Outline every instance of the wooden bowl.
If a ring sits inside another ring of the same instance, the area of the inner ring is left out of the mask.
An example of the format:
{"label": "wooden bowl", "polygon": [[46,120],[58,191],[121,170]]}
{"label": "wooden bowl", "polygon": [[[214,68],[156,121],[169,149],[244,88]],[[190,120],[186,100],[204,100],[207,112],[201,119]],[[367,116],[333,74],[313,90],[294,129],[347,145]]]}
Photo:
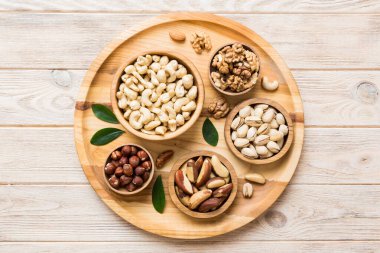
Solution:
{"label": "wooden bowl", "polygon": [[[168,187],[170,196],[173,202],[178,209],[184,213],[192,217],[197,218],[206,219],[215,217],[221,214],[227,210],[230,206],[234,200],[236,196],[238,187],[238,180],[237,175],[231,163],[227,159],[220,155],[214,152],[210,151],[197,151],[195,152],[187,153],[177,160],[174,164],[169,175],[168,182]],[[175,189],[175,175],[176,171],[180,169],[182,165],[190,159],[194,157],[203,156],[212,157],[210,156],[216,155],[229,171],[231,180],[230,182],[233,184],[233,188],[228,198],[224,203],[224,204],[214,211],[204,213],[193,211],[189,209],[181,203],[177,196]]]}
{"label": "wooden bowl", "polygon": [[[241,103],[235,106],[233,110],[229,114],[225,122],[224,132],[225,138],[227,145],[234,155],[243,160],[249,163],[254,164],[266,164],[271,163],[279,159],[284,156],[289,149],[292,143],[293,139],[293,135],[294,133],[292,120],[288,112],[281,105],[274,101],[269,99],[259,98],[253,98],[244,101]],[[276,154],[271,157],[263,159],[251,159],[245,156],[235,147],[231,138],[231,124],[233,120],[240,110],[244,107],[248,105],[253,105],[256,104],[267,104],[275,109],[281,113],[282,113],[286,121],[288,128],[288,134],[285,141],[284,145],[280,151],[280,152]]]}
{"label": "wooden bowl", "polygon": [[226,95],[229,96],[237,96],[245,94],[252,90],[254,87],[258,82],[260,79],[260,69],[261,63],[260,59],[258,55],[253,48],[243,43],[239,42],[238,43],[242,44],[244,49],[251,51],[256,54],[259,64],[259,68],[257,72],[258,74],[258,78],[256,84],[251,87],[241,92],[234,92],[226,90],[223,90],[216,86],[211,76],[211,73],[217,70],[212,65],[213,58],[217,55],[220,50],[227,46],[230,46],[234,44],[235,43],[232,43],[226,44],[216,50],[214,54],[212,56],[210,60],[209,69],[209,79],[214,88],[221,93]]}
{"label": "wooden bowl", "polygon": [[[137,144],[132,143],[128,143],[118,147],[111,152],[110,153],[106,160],[102,169],[103,179],[105,183],[111,191],[119,195],[125,196],[129,196],[134,195],[140,192],[146,188],[151,182],[152,181],[155,169],[155,164],[153,158],[151,154],[148,150],[141,146]],[[134,146],[140,149],[145,151],[148,155],[152,163],[152,167],[150,172],[150,176],[149,178],[141,187],[134,191],[130,192],[125,189],[119,190],[114,188],[109,184],[107,176],[104,171],[104,168],[106,164],[110,161],[110,157],[113,151],[119,150],[121,148],[126,145]]]}
{"label": "wooden bowl", "polygon": [[[193,63],[185,57],[175,52],[165,51],[151,51],[147,52],[142,52],[138,54],[127,59],[123,65],[118,69],[113,80],[111,87],[111,102],[113,111],[117,118],[120,123],[131,133],[138,137],[148,140],[166,140],[174,138],[179,136],[186,131],[196,122],[199,117],[201,113],[204,101],[204,87],[202,79],[197,69]],[[118,106],[117,102],[116,93],[118,90],[121,83],[121,77],[124,71],[125,67],[135,62],[138,56],[147,54],[154,55],[167,56],[171,59],[177,60],[179,64],[181,64],[187,68],[189,74],[192,74],[194,78],[194,82],[198,89],[197,104],[196,110],[192,114],[190,120],[186,121],[185,124],[175,130],[177,131],[171,132],[169,131],[162,136],[160,135],[152,135],[146,134],[142,132],[131,127],[128,121],[124,118],[122,110]]]}

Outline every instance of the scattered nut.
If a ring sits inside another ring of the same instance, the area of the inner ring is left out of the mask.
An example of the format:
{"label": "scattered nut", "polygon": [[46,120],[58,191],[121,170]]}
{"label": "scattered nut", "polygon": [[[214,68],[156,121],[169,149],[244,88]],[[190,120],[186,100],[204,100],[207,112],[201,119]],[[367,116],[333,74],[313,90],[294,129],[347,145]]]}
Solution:
{"label": "scattered nut", "polygon": [[253,188],[252,184],[248,183],[245,183],[243,186],[243,196],[246,198],[251,198],[253,193]]}
{"label": "scattered nut", "polygon": [[258,78],[259,64],[259,60],[255,53],[246,47],[239,43],[234,43],[234,44],[226,46],[217,52],[212,61],[212,68],[211,77],[216,87],[220,89],[238,93],[251,88],[256,84]]}
{"label": "scattered nut", "polygon": [[172,40],[180,42],[185,40],[186,39],[186,35],[182,32],[176,31],[173,31],[169,32],[169,35]]}
{"label": "scattered nut", "polygon": [[212,47],[211,42],[210,36],[204,33],[203,34],[197,33],[192,33],[192,37],[190,41],[192,46],[194,50],[197,54],[201,54],[203,50],[210,51]]}
{"label": "scattered nut", "polygon": [[162,168],[171,158],[173,156],[174,152],[173,150],[167,150],[158,155],[158,156],[156,160],[156,165],[158,168]]}
{"label": "scattered nut", "polygon": [[270,82],[268,78],[265,75],[262,79],[262,86],[265,90],[272,91],[276,90],[277,89],[279,85],[277,80],[275,80],[272,82]]}
{"label": "scattered nut", "polygon": [[245,179],[252,182],[261,184],[265,184],[266,180],[264,176],[260,174],[256,173],[252,173],[245,175]]}
{"label": "scattered nut", "polygon": [[208,108],[209,114],[210,112],[215,119],[219,119],[225,117],[228,113],[230,110],[229,104],[227,102],[223,97],[217,97],[219,98],[215,98],[210,104]]}

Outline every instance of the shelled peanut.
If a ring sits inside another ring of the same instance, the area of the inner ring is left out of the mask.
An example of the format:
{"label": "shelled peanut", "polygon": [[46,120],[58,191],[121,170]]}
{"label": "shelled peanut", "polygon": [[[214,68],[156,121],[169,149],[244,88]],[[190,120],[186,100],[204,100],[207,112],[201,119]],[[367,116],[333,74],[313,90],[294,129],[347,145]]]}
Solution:
{"label": "shelled peanut", "polygon": [[251,159],[266,159],[278,153],[282,149],[289,130],[284,116],[274,108],[266,104],[258,104],[251,106],[246,106],[242,108],[231,123],[231,138],[236,148],[245,156]]}
{"label": "shelled peanut", "polygon": [[201,156],[193,158],[184,163],[180,169],[175,174],[175,189],[178,197],[182,204],[191,210],[201,212],[203,213],[213,211],[221,207],[229,196],[234,186],[230,181],[230,174],[228,170],[215,154],[211,157],[205,157]]}
{"label": "shelled peanut", "polygon": [[146,134],[153,135],[163,135],[168,131],[173,132],[190,120],[192,113],[196,110],[198,90],[194,82],[192,74],[188,73],[188,69],[177,61],[166,56],[153,55],[145,55],[138,57],[134,63],[126,67],[120,81],[122,81],[116,94],[118,106],[124,113],[124,117],[129,123],[131,127]]}

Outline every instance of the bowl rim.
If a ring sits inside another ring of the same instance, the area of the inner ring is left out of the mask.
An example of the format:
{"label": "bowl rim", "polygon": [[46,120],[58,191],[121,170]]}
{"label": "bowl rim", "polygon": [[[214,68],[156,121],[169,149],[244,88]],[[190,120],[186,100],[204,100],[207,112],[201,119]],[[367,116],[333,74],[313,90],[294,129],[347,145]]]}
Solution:
{"label": "bowl rim", "polygon": [[[119,195],[125,196],[129,196],[134,195],[144,190],[151,182],[153,178],[155,170],[155,165],[153,157],[151,153],[145,148],[140,145],[133,143],[128,143],[117,147],[110,152],[102,168],[103,179],[108,188],[113,192]],[[152,166],[149,179],[143,184],[143,186],[134,191],[130,192],[126,191],[118,190],[114,188],[109,184],[107,176],[105,173],[104,168],[109,161],[110,157],[112,153],[113,152],[125,146],[127,146],[126,145],[138,147],[140,149],[145,151],[148,155],[152,163]]]}
{"label": "bowl rim", "polygon": [[[243,95],[247,93],[252,90],[259,81],[260,80],[261,66],[261,61],[259,56],[256,51],[253,47],[241,42],[237,41],[235,42],[225,44],[217,49],[212,55],[212,56],[209,61],[208,72],[209,79],[213,87],[219,92],[228,96],[238,96]],[[235,44],[235,43],[239,43],[243,45],[244,48],[249,50],[253,52],[256,56],[258,60],[259,64],[259,68],[257,72],[258,74],[258,78],[256,84],[249,88],[240,92],[235,92],[223,90],[216,86],[211,76],[212,68],[212,63],[213,59],[218,52],[225,47],[228,46]]]}
{"label": "bowl rim", "polygon": [[[236,156],[242,160],[252,164],[268,164],[276,161],[283,157],[287,152],[290,148],[293,141],[293,123],[292,119],[290,115],[284,107],[278,103],[270,99],[262,98],[252,98],[244,101],[235,106],[228,115],[225,122],[224,131],[225,140],[231,152]],[[243,155],[234,145],[231,136],[231,129],[230,127],[233,120],[238,113],[240,109],[248,105],[254,105],[256,104],[267,104],[273,107],[284,116],[288,127],[288,133],[286,141],[280,152],[276,154],[271,157],[263,159],[251,159]]]}
{"label": "bowl rim", "polygon": [[[182,212],[194,218],[207,219],[213,218],[218,216],[225,212],[232,204],[236,197],[238,188],[238,178],[232,164],[223,156],[219,154],[212,151],[200,150],[202,151],[190,152],[185,154],[180,157],[173,165],[168,178],[168,188],[170,197],[175,206]],[[224,164],[228,170],[230,174],[230,181],[233,186],[232,190],[228,198],[224,203],[224,204],[214,211],[204,213],[193,211],[189,209],[180,202],[175,191],[175,174],[187,160],[199,156],[210,157],[215,154],[220,160]]]}
{"label": "bowl rim", "polygon": [[[149,51],[145,51],[137,53],[127,58],[124,62],[118,69],[114,75],[111,86],[111,93],[110,91],[112,109],[115,115],[122,126],[127,129],[129,133],[146,140],[151,140],[156,141],[173,139],[179,136],[185,132],[192,127],[199,117],[201,113],[204,104],[205,94],[204,87],[204,83],[198,70],[196,67],[189,59],[182,55],[173,51],[167,50],[153,50]],[[193,75],[195,84],[197,87],[198,92],[197,97],[197,106],[195,110],[192,114],[190,120],[186,121],[185,124],[176,129],[176,131],[172,132],[167,132],[162,136],[157,134],[153,135],[146,134],[142,132],[131,127],[128,121],[125,119],[121,110],[118,106],[118,101],[116,97],[116,93],[121,82],[120,82],[122,74],[126,66],[127,66],[134,62],[139,56],[144,56],[148,54],[153,55],[168,56],[172,60],[177,60],[179,64],[184,65],[187,69],[189,74]]]}

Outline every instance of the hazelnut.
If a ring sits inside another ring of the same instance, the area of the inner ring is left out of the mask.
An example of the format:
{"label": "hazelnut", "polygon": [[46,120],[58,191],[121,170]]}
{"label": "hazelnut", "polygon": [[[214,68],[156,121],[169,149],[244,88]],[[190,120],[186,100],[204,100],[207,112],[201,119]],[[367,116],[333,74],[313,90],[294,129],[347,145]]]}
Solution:
{"label": "hazelnut", "polygon": [[117,167],[115,171],[115,175],[116,177],[120,177],[124,174],[123,169],[122,167]]}
{"label": "hazelnut", "polygon": [[137,166],[134,171],[135,173],[135,175],[140,176],[142,176],[145,172],[145,168],[141,166]]}
{"label": "hazelnut", "polygon": [[139,157],[134,155],[135,156],[130,157],[129,160],[129,164],[134,168],[138,166],[140,162],[140,158]]}
{"label": "hazelnut", "polygon": [[133,146],[131,146],[131,150],[130,155],[132,156],[136,155],[138,151],[137,147]]}
{"label": "hazelnut", "polygon": [[131,183],[133,178],[131,177],[127,177],[129,176],[122,175],[119,180],[120,182],[120,186],[123,187],[130,183]]}
{"label": "hazelnut", "polygon": [[119,179],[114,175],[110,177],[108,181],[109,181],[110,184],[113,188],[118,189],[119,187]]}
{"label": "hazelnut", "polygon": [[111,157],[113,160],[117,160],[121,158],[122,155],[120,151],[116,150],[117,151],[112,152]]}
{"label": "hazelnut", "polygon": [[137,152],[137,156],[141,159],[140,160],[144,162],[145,161],[149,159],[149,157],[147,153],[148,152],[143,151],[145,150],[141,150]]}
{"label": "hazelnut", "polygon": [[133,169],[131,165],[129,164],[125,164],[124,163],[123,168],[124,175],[128,176],[132,176],[133,174]]}
{"label": "hazelnut", "polygon": [[124,156],[129,156],[131,152],[132,148],[131,150],[131,146],[127,145],[123,146],[123,147],[121,151]]}
{"label": "hazelnut", "polygon": [[115,168],[115,165],[112,163],[107,163],[104,169],[105,170],[105,174],[107,175],[111,175],[114,174],[116,166]]}
{"label": "hazelnut", "polygon": [[140,186],[144,183],[143,179],[139,176],[135,176],[132,181],[132,184],[137,185],[135,186]]}
{"label": "hazelnut", "polygon": [[144,182],[148,181],[148,180],[150,176],[150,172],[144,172],[143,177]]}
{"label": "hazelnut", "polygon": [[126,190],[130,192],[131,192],[137,189],[137,185],[136,187],[133,183],[129,183],[126,187]]}
{"label": "hazelnut", "polygon": [[119,161],[114,161],[110,162],[115,166],[116,169],[119,165]]}
{"label": "hazelnut", "polygon": [[146,171],[149,171],[152,167],[152,162],[150,161],[145,161],[140,165],[145,168]]}
{"label": "hazelnut", "polygon": [[128,162],[128,158],[124,156],[122,157],[121,157],[119,161],[119,165],[122,166]]}
{"label": "hazelnut", "polygon": [[124,175],[128,176],[132,176],[134,172],[134,169],[133,168],[130,164],[126,163],[128,164],[124,164],[123,167],[123,171]]}

